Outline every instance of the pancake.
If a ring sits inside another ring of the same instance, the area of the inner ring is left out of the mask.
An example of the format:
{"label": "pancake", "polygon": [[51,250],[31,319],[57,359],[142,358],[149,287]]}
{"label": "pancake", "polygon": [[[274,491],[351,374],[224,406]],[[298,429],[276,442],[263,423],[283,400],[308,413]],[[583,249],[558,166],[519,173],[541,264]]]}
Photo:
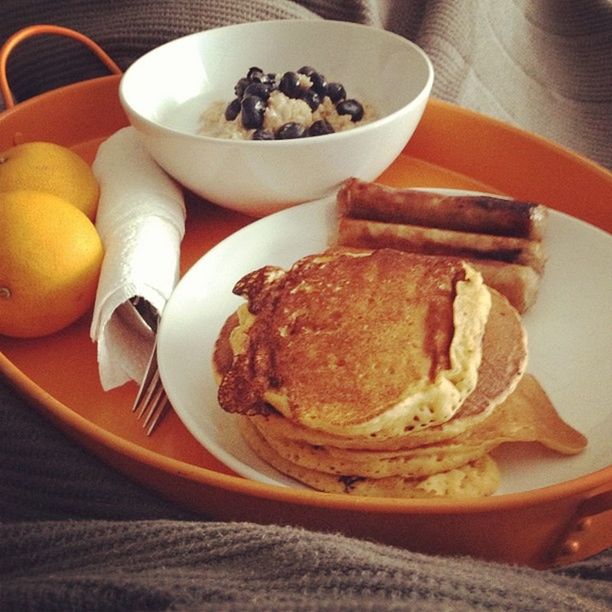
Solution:
{"label": "pancake", "polygon": [[305,442],[276,437],[266,428],[265,423],[252,421],[259,433],[280,456],[300,466],[333,475],[354,474],[371,478],[398,476],[418,478],[453,469],[478,459],[502,444],[512,442],[536,442],[559,453],[571,455],[579,452],[586,446],[586,438],[561,419],[540,385],[532,375],[526,374],[519,383],[517,389],[483,421],[448,441],[405,450],[387,451],[375,451],[359,449],[346,449],[325,445],[312,445]]}
{"label": "pancake", "polygon": [[249,316],[243,316],[237,335],[233,362],[222,378],[219,390],[219,402],[226,411],[250,415],[270,414],[270,405],[285,418],[304,427],[344,437],[376,436],[380,439],[391,438],[450,421],[476,386],[482,354],[482,340],[491,302],[490,292],[475,269],[460,261],[383,249],[359,253],[339,251],[305,257],[286,271],[268,266],[243,277],[233,290],[247,299]]}
{"label": "pancake", "polygon": [[[445,423],[409,432],[393,438],[379,438],[376,434],[368,436],[341,436],[305,427],[286,418],[269,406],[266,414],[254,415],[250,417],[261,431],[264,427],[270,436],[303,442],[316,446],[331,446],[339,448],[359,448],[365,450],[386,450],[409,449],[450,439],[473,427],[487,417],[495,407],[507,398],[523,375],[527,361],[527,348],[525,331],[518,313],[503,296],[491,290],[492,304],[483,339],[482,359],[478,372],[478,383],[473,393],[468,396],[455,416]],[[219,335],[213,357],[213,365],[218,382],[229,368],[233,360],[233,354],[229,339],[231,331],[238,326],[238,316],[234,313],[228,318]]]}
{"label": "pancake", "polygon": [[239,419],[241,433],[248,444],[258,456],[281,472],[319,491],[365,496],[408,498],[466,498],[492,495],[499,486],[499,471],[493,459],[487,455],[455,469],[439,473],[423,478],[415,478],[395,476],[375,479],[349,474],[336,476],[300,466],[284,458],[273,449],[248,419]]}
{"label": "pancake", "polygon": [[484,444],[475,445],[447,444],[443,443],[408,450],[378,451],[355,449],[345,449],[322,445],[313,445],[303,442],[274,437],[259,423],[251,421],[259,433],[279,456],[299,466],[332,475],[354,474],[375,479],[397,476],[412,478],[420,478],[459,467],[479,458],[488,450]]}

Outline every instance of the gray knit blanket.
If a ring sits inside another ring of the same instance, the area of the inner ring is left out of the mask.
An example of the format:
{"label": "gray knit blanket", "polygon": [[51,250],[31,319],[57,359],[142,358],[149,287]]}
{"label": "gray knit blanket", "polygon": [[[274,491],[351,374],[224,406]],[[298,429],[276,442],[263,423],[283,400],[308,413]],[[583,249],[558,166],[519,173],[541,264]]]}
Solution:
{"label": "gray knit blanket", "polygon": [[[612,610],[612,550],[564,569],[541,571],[463,558],[430,556],[332,534],[323,534],[286,526],[212,522],[186,512],[114,472],[57,431],[6,383],[0,380],[0,610],[543,610]],[[608,0],[302,0],[239,0],[104,0],[3,0],[0,6],[0,43],[26,24],[50,23],[72,27],[93,38],[124,68],[149,49],[183,34],[235,22],[273,18],[342,19],[386,28],[414,40],[428,52],[437,70],[433,95],[531,130],[612,169],[612,2]],[[64,84],[106,74],[98,61],[72,41],[43,36],[22,44],[9,59],[8,73],[12,90],[19,101]]]}

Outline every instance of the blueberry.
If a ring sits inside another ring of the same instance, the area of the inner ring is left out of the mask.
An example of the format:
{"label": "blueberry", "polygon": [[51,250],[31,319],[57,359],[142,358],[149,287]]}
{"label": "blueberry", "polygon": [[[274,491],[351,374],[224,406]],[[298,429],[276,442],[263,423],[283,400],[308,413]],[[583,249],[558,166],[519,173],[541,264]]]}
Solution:
{"label": "blueberry", "polygon": [[274,140],[275,136],[272,131],[261,128],[255,131],[252,136],[252,140]]}
{"label": "blueberry", "polygon": [[314,112],[319,106],[321,102],[321,98],[318,93],[317,93],[311,89],[303,91],[300,95],[300,99],[302,99],[309,105],[310,109]]}
{"label": "blueberry", "polygon": [[308,128],[307,135],[310,136],[319,136],[327,134],[334,133],[334,129],[328,121],[322,119],[316,121]]}
{"label": "blueberry", "polygon": [[260,82],[264,74],[263,70],[258,67],[249,67],[246,78],[251,82]]}
{"label": "blueberry", "polygon": [[303,74],[310,77],[310,75],[316,72],[316,71],[313,67],[306,65],[304,66],[303,66],[296,71],[298,72],[296,73]]}
{"label": "blueberry", "polygon": [[301,90],[299,83],[299,77],[297,73],[293,72],[285,72],[281,78],[279,86],[280,91],[290,98],[298,98],[300,94]]}
{"label": "blueberry", "polygon": [[311,81],[312,85],[312,89],[322,97],[326,95],[327,83],[325,76],[317,72],[313,72],[312,74],[308,75]]}
{"label": "blueberry", "polygon": [[356,122],[362,119],[364,113],[364,109],[360,102],[354,99],[347,99],[340,102],[336,105],[336,111],[341,115],[350,115],[351,121]]}
{"label": "blueberry", "polygon": [[263,123],[264,113],[267,104],[260,98],[255,96],[250,95],[243,98],[241,104],[243,126],[247,129],[256,129],[261,127]]}
{"label": "blueberry", "polygon": [[241,108],[241,103],[239,98],[234,98],[227,106],[225,112],[225,119],[229,121],[233,121],[237,117],[240,112]]}
{"label": "blueberry", "polygon": [[328,83],[327,88],[326,94],[331,100],[335,104],[345,99],[346,97],[346,92],[344,86],[340,83],[336,82]]}
{"label": "blueberry", "polygon": [[245,88],[249,85],[250,81],[246,78],[242,78],[237,81],[237,82],[234,88],[235,93],[238,98],[242,98],[244,93]]}
{"label": "blueberry", "polygon": [[252,82],[246,87],[244,91],[243,96],[247,96],[252,95],[260,98],[265,101],[268,99],[270,93],[266,85],[260,82]]}
{"label": "blueberry", "polygon": [[284,124],[277,130],[276,135],[276,139],[292,139],[299,138],[305,135],[305,127],[299,123],[293,122],[289,122]]}
{"label": "blueberry", "polygon": [[279,85],[279,81],[277,75],[274,73],[269,73],[264,75],[261,79],[261,83],[265,85],[270,92],[278,89]]}

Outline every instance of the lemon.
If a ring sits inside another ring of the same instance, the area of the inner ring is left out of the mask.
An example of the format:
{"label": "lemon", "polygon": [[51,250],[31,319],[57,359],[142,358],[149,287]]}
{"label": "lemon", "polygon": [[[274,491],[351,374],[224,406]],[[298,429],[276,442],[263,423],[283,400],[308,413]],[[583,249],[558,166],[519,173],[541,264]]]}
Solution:
{"label": "lemon", "polygon": [[103,247],[95,227],[87,216],[67,201],[49,193],[24,190],[0,193],[0,334],[16,337],[37,337],[51,334],[71,324],[90,310],[94,302],[103,254]]}
{"label": "lemon", "polygon": [[0,193],[18,190],[32,190],[45,192],[63,198],[87,215],[91,220],[95,219],[99,193],[98,183],[89,165],[77,153],[66,147],[52,143],[36,141],[20,144],[0,153]]}

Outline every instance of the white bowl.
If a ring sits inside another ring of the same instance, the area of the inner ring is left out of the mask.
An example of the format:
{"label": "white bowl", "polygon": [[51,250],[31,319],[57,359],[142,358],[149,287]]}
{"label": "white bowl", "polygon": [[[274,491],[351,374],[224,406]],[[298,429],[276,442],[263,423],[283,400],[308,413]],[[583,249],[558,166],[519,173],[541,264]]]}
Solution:
{"label": "white bowl", "polygon": [[[407,39],[380,29],[345,22],[318,20],[279,20],[239,24],[192,34],[167,43],[141,56],[125,73],[120,84],[120,99],[131,123],[144,139],[145,146],[156,161],[181,184],[211,202],[255,216],[259,216],[299,203],[325,196],[350,176],[372,181],[391,164],[407,143],[421,118],[433,84],[433,67],[425,53]],[[201,112],[216,100],[231,101],[235,82],[253,66],[259,66],[266,72],[282,73],[310,64],[332,81],[343,82],[348,96],[373,105],[380,119],[347,131],[322,136],[278,141],[259,141],[213,138],[198,134]]]}

